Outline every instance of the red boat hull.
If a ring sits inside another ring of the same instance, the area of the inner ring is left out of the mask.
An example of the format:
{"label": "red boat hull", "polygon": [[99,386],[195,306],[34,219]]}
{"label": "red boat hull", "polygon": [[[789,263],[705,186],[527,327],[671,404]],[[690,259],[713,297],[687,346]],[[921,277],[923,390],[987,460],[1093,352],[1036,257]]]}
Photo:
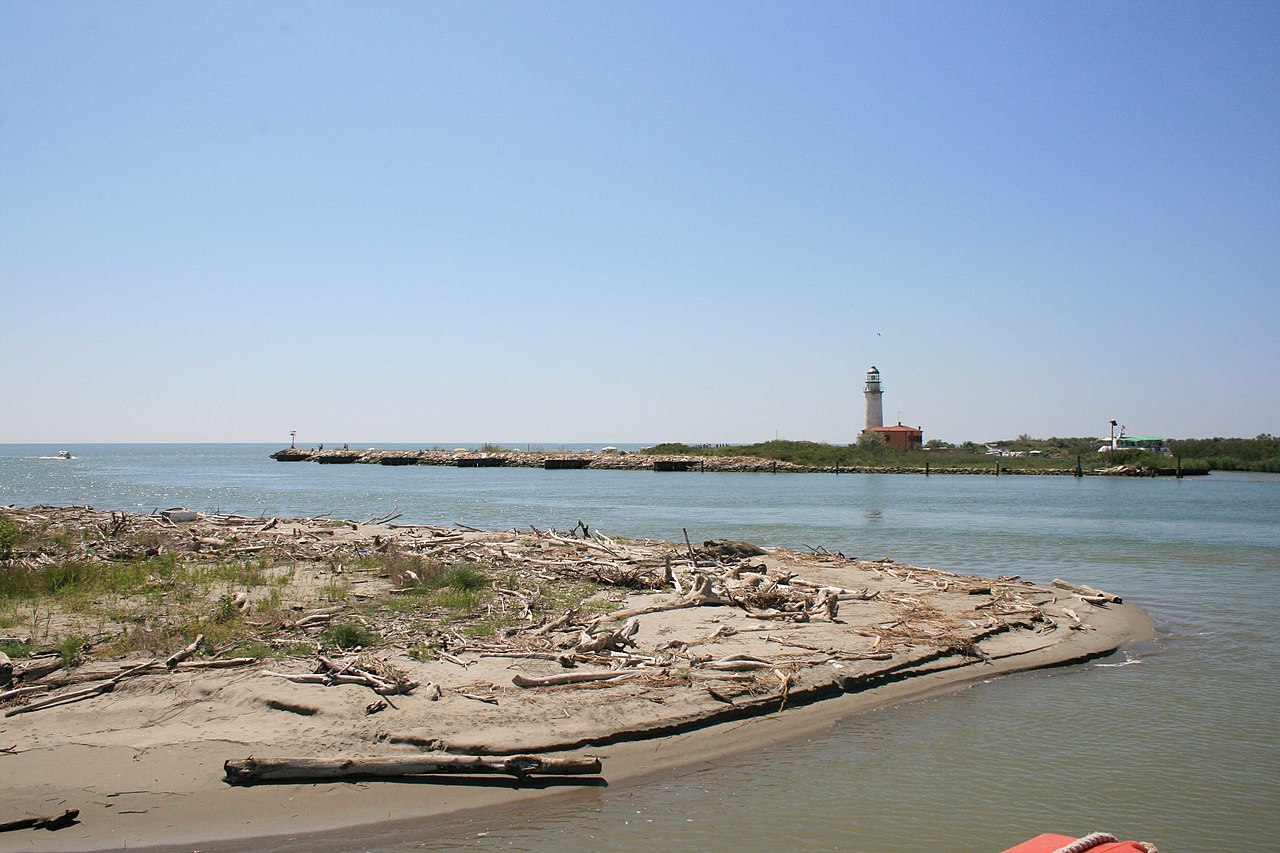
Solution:
{"label": "red boat hull", "polygon": [[[1065,846],[1079,840],[1074,837],[1056,834],[1044,834],[1004,851],[1002,853],[1054,853]],[[1089,848],[1089,853],[1145,853],[1147,848],[1132,841],[1108,842]]]}

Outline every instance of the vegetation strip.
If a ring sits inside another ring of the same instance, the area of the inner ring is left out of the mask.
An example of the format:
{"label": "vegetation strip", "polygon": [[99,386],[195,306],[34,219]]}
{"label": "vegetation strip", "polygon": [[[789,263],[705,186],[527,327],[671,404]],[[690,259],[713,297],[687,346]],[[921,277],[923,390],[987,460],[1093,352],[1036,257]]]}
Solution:
{"label": "vegetation strip", "polygon": [[668,471],[727,471],[787,473],[878,473],[1120,475],[1193,475],[1215,470],[1280,472],[1280,440],[1265,433],[1253,439],[1228,438],[1169,440],[1169,456],[1132,448],[1101,451],[1098,438],[1033,439],[1028,436],[982,444],[967,442],[957,445],[931,439],[921,451],[890,448],[876,434],[863,434],[855,444],[836,445],[805,441],[777,440],[745,445],[700,446],[675,443],[658,444],[638,452],[517,450],[489,444],[480,450],[327,450],[290,447],[271,454],[278,461],[310,461],[331,464],[436,465],[464,467],[532,467],[554,469],[579,468]]}

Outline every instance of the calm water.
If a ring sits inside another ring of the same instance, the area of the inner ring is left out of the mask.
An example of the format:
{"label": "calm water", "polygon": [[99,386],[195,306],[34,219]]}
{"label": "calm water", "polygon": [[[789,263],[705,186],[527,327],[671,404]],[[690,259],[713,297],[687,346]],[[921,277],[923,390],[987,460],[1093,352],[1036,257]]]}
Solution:
{"label": "calm water", "polygon": [[1128,597],[1148,608],[1159,626],[1158,641],[1097,664],[999,679],[954,694],[849,718],[818,737],[644,786],[571,795],[538,810],[473,820],[445,837],[434,829],[382,849],[593,850],[713,849],[731,842],[738,850],[995,851],[1044,830],[1078,834],[1101,828],[1156,843],[1165,851],[1270,851],[1280,848],[1280,640],[1275,609],[1280,600],[1280,475],[1216,475],[1179,481],[1043,477],[713,474],[280,464],[266,458],[275,445],[102,445],[71,448],[80,458],[67,462],[37,459],[58,447],[0,444],[0,504],[73,503],[142,511],[173,506],[249,514],[367,518],[399,510],[404,521],[488,527],[570,527],[580,519],[607,533],[670,539],[728,537],[784,546],[823,545],[868,559],[883,556],[954,571],[1082,579]]}

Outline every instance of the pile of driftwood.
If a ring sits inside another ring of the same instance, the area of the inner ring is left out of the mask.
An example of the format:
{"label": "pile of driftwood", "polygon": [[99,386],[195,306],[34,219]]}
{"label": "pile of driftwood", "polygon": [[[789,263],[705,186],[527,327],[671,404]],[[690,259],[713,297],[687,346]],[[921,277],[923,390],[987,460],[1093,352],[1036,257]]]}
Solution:
{"label": "pile of driftwood", "polygon": [[[65,666],[60,653],[55,651],[33,652],[26,661],[15,662],[0,652],[0,704],[11,704],[20,698],[26,701],[6,710],[3,716],[10,717],[80,701],[111,692],[124,680],[143,676],[170,674],[178,671],[216,669],[247,666],[255,662],[256,657],[218,658],[195,661],[187,660],[204,645],[205,638],[201,634],[193,642],[161,661],[156,658],[115,665],[113,671],[101,667],[69,668]],[[57,693],[60,689],[94,682],[99,683],[72,691]],[[41,698],[33,699],[39,693]]]}
{"label": "pile of driftwood", "polygon": [[[727,715],[743,708],[721,708],[748,693],[753,703],[783,708],[792,689],[811,689],[813,675],[862,661],[884,661],[843,670],[873,673],[949,656],[983,659],[979,641],[1016,625],[1038,632],[1090,629],[1073,607],[1106,607],[1118,598],[1059,580],[1049,590],[1009,577],[982,579],[882,560],[860,560],[816,546],[807,554],[763,549],[746,542],[714,540],[695,545],[684,530],[680,542],[612,538],[580,521],[568,530],[486,531],[460,524],[450,527],[397,525],[395,510],[364,522],[197,514],[193,521],[175,522],[161,514],[100,513],[85,507],[0,510],[28,525],[77,535],[25,539],[5,558],[9,565],[44,565],[64,559],[119,560],[176,552],[184,562],[249,559],[303,579],[284,603],[265,607],[256,588],[229,593],[221,604],[258,642],[289,647],[291,654],[261,672],[263,683],[286,681],[320,690],[354,686],[373,692],[365,714],[399,710],[396,697],[430,701],[455,696],[490,705],[517,701],[539,691],[616,690],[613,698],[668,690]],[[253,664],[254,658],[227,659],[198,637],[166,657],[67,668],[56,651],[0,664],[0,700],[12,717],[108,694],[126,680],[187,670]],[[499,759],[435,755],[369,759],[253,759],[226,762],[226,778],[237,785],[281,780],[434,775],[449,772],[565,775],[599,773],[598,760],[531,756]],[[447,623],[425,611],[380,606],[380,601],[422,583],[416,572],[428,563],[435,567],[468,564],[487,578],[479,609]],[[369,649],[325,647],[335,622],[362,622],[376,642]],[[586,580],[598,589],[587,602],[548,602],[557,585]],[[351,594],[336,604],[317,599],[320,578],[342,578]],[[487,683],[465,673],[487,658],[516,672]],[[507,626],[479,638],[464,632],[465,622],[492,619]],[[689,621],[673,612],[708,608],[707,620]],[[469,721],[499,711],[477,707],[459,713]],[[1045,603],[1060,595],[1073,605],[1046,611]],[[297,711],[292,696],[268,706]]]}
{"label": "pile of driftwood", "polygon": [[364,686],[383,696],[408,694],[418,687],[419,683],[408,678],[407,674],[382,662],[372,659],[355,658],[343,664],[325,654],[319,653],[315,672],[308,674],[297,674],[263,671],[262,675],[282,678],[293,683],[330,686],[348,684]]}
{"label": "pile of driftwood", "polygon": [[[398,526],[388,522],[396,512],[363,522],[199,514],[194,522],[175,524],[161,514],[102,513],[86,507],[5,509],[24,523],[76,529],[81,554],[58,554],[58,560],[84,556],[109,559],[172,551],[237,558],[254,555],[276,563],[315,565],[335,574],[371,555],[418,557],[446,564],[471,563],[517,582],[493,586],[483,616],[516,614],[521,624],[483,642],[444,628],[431,640],[446,661],[470,650],[484,655],[555,660],[567,671],[538,686],[609,681],[685,667],[694,673],[763,671],[785,682],[788,659],[710,660],[688,649],[708,640],[693,638],[681,646],[640,652],[635,641],[644,616],[683,608],[730,607],[765,626],[839,621],[842,606],[874,601],[889,605],[898,617],[863,630],[874,642],[863,654],[884,655],[909,645],[966,648],[977,631],[1017,622],[1051,630],[1057,624],[1026,596],[1027,586],[1010,577],[993,582],[884,561],[863,562],[814,547],[811,564],[869,572],[864,577],[898,582],[892,589],[824,583],[801,577],[796,570],[769,565],[764,550],[744,542],[708,541],[695,548],[685,531],[683,543],[613,539],[579,521],[570,531],[543,530],[487,532],[472,527]],[[313,637],[337,619],[366,620],[348,604],[296,609],[292,617],[265,618],[255,613],[249,593],[239,592],[230,601],[267,644],[283,644]],[[618,600],[632,592],[666,592],[666,599],[588,617],[579,609],[550,614],[538,591],[540,586],[581,578],[615,590]],[[310,673],[273,673],[297,681],[327,684],[359,682],[387,696],[409,691],[410,680],[388,679],[321,656],[322,664]],[[929,593],[958,590],[976,596],[973,609],[985,616],[964,626],[944,617],[928,602]],[[357,603],[415,583],[411,570],[396,576],[356,579],[353,596]],[[411,622],[391,615],[376,628],[388,646],[408,648],[426,640]],[[11,559],[41,562],[55,559],[54,555],[38,550],[12,555]],[[518,676],[517,686],[532,686],[531,676]],[[24,682],[36,679],[26,668]]]}
{"label": "pile of driftwood", "polygon": [[[597,687],[626,683],[671,683],[674,671],[690,682],[735,681],[733,689],[708,688],[713,697],[722,700],[766,684],[785,693],[795,671],[832,661],[889,660],[897,649],[920,645],[977,656],[975,640],[1013,624],[1054,624],[1027,596],[1028,586],[1008,577],[994,584],[945,572],[899,565],[888,559],[867,564],[816,548],[813,562],[866,569],[877,579],[887,578],[922,588],[919,595],[826,584],[799,577],[795,571],[768,567],[764,551],[749,543],[712,541],[695,548],[686,540],[683,546],[613,540],[580,524],[568,533],[534,530],[535,540],[453,544],[474,557],[480,547],[509,567],[532,569],[555,568],[561,576],[584,577],[634,590],[668,591],[671,598],[589,617],[575,610],[539,617],[536,596],[516,590],[500,589],[529,621],[491,640],[479,641],[453,633],[442,637],[441,659],[463,664],[462,655],[555,661],[564,671],[549,675],[515,675],[511,683],[524,689],[576,685]],[[773,631],[783,625],[794,628],[817,622],[838,622],[842,604],[881,601],[899,617],[861,630],[872,642],[866,649],[833,648],[766,638],[790,650],[766,656],[744,654],[716,656],[699,653],[695,648],[735,634]],[[638,642],[644,616],[695,607],[729,607],[760,623],[756,628],[721,626],[709,634],[642,650]],[[990,608],[984,618],[958,623],[929,604],[927,591],[956,592],[975,596],[972,603]],[[550,546],[557,550],[560,559],[551,560],[537,552]]]}
{"label": "pile of driftwood", "polygon": [[349,535],[367,525],[386,525],[400,516],[395,510],[364,522],[331,520],[324,517],[287,520],[231,514],[195,514],[194,521],[170,521],[171,512],[157,510],[147,514],[99,511],[87,506],[51,507],[0,507],[0,516],[16,521],[23,529],[60,535],[35,537],[29,545],[18,544],[5,558],[12,565],[50,566],[59,562],[82,561],[124,562],[173,553],[232,559],[266,556],[276,561],[321,561],[350,558],[382,550],[384,543],[360,541],[357,548]]}
{"label": "pile of driftwood", "polygon": [[[235,560],[252,555],[293,569],[308,565],[351,580],[353,602],[326,606],[297,604],[289,617],[256,613],[251,593],[237,592],[229,602],[267,644],[284,644],[314,637],[337,619],[365,620],[352,605],[415,583],[411,570],[381,578],[357,577],[351,567],[374,556],[421,558],[444,564],[468,563],[485,567],[490,575],[516,579],[493,587],[483,615],[517,616],[520,625],[489,641],[477,641],[442,628],[436,637],[425,639],[411,621],[389,615],[375,627],[389,647],[418,645],[429,639],[449,656],[471,648],[483,654],[550,657],[568,668],[651,669],[687,665],[704,670],[717,661],[676,660],[668,649],[639,654],[634,639],[641,628],[637,617],[688,607],[730,607],[766,626],[838,621],[842,607],[873,600],[889,605],[898,617],[868,628],[876,655],[910,644],[962,646],[971,630],[1018,622],[1049,629],[1056,624],[1027,596],[1028,587],[1011,577],[992,582],[884,560],[865,562],[813,547],[810,565],[866,571],[858,577],[896,582],[890,587],[832,585],[802,577],[796,570],[768,564],[764,550],[743,542],[709,541],[695,548],[685,531],[683,543],[613,539],[579,521],[571,530],[483,531],[472,527],[396,526],[394,511],[364,522],[305,519],[255,518],[237,515],[197,515],[195,522],[174,523],[161,514],[103,513],[87,507],[5,508],[2,512],[28,526],[50,525],[78,535],[58,537],[63,553],[17,550],[8,559],[39,564],[61,559],[116,559],[176,551],[195,559],[206,554]],[[613,591],[618,600],[632,592],[666,592],[670,598],[594,616],[550,612],[538,589],[567,579],[586,579]],[[941,616],[928,600],[930,593],[959,590],[975,596],[973,611],[984,614],[980,624],[959,625]],[[302,675],[328,684],[356,678],[392,696],[407,683],[322,669]],[[752,661],[718,661],[724,667],[748,672]]]}

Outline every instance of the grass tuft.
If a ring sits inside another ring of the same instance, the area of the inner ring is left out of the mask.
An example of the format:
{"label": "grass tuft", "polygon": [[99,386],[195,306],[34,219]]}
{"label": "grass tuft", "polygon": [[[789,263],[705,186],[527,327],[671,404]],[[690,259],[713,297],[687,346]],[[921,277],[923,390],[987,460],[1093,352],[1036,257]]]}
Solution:
{"label": "grass tuft", "polygon": [[330,625],[321,633],[321,640],[325,645],[337,647],[345,650],[375,646],[381,639],[376,632],[357,622],[351,621],[342,621]]}

